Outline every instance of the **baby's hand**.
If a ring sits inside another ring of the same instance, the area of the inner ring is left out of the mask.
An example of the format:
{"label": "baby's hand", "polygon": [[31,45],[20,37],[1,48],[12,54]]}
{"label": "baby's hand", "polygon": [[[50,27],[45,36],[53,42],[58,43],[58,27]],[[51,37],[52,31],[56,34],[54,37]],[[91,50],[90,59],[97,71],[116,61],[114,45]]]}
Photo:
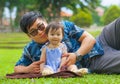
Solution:
{"label": "baby's hand", "polygon": [[58,68],[57,72],[60,72],[61,70],[62,69]]}

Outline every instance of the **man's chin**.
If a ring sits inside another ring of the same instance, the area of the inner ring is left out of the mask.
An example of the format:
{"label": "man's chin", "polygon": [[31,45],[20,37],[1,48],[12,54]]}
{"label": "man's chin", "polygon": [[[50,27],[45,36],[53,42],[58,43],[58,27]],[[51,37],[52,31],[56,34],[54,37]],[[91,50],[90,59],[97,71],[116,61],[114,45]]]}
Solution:
{"label": "man's chin", "polygon": [[49,40],[45,39],[43,40],[41,40],[36,43],[38,43],[43,44],[47,42]]}

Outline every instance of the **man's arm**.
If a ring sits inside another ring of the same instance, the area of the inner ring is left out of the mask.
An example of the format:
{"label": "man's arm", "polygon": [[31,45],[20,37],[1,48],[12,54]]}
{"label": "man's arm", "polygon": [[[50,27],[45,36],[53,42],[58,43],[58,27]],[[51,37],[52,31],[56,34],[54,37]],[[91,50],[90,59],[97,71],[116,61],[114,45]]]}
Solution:
{"label": "man's arm", "polygon": [[85,31],[79,39],[78,41],[81,42],[81,46],[80,47],[77,51],[78,52],[83,56],[84,55],[90,52],[90,51],[93,47],[96,42],[95,38],[90,34],[89,33]]}
{"label": "man's arm", "polygon": [[40,64],[43,62],[41,61],[38,61],[34,62],[28,66],[24,66],[20,65],[14,67],[14,72],[17,73],[40,73]]}
{"label": "man's arm", "polygon": [[[93,47],[96,42],[95,38],[90,34],[87,32],[85,30],[81,36],[78,41],[81,42],[81,46],[80,47],[77,51],[79,54],[83,56],[84,55],[90,52],[90,51]],[[76,57],[75,53],[68,53],[68,57],[69,56],[66,62],[66,66],[67,64],[68,66],[75,63],[76,61]]]}

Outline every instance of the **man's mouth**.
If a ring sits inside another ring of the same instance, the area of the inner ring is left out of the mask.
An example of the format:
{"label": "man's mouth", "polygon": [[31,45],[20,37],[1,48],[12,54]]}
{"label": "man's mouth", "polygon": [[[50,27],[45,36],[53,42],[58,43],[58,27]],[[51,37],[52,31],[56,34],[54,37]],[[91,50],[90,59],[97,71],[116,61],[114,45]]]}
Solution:
{"label": "man's mouth", "polygon": [[46,34],[44,32],[41,36],[41,38],[46,37]]}

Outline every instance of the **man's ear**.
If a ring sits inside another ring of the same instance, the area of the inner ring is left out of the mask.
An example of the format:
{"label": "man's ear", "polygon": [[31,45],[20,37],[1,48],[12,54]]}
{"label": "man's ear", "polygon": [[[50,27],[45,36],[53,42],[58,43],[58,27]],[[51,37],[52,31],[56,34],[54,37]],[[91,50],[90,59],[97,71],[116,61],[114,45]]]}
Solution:
{"label": "man's ear", "polygon": [[27,34],[28,37],[31,37],[29,36],[31,35]]}
{"label": "man's ear", "polygon": [[31,39],[32,39],[30,35],[28,33],[27,36]]}

